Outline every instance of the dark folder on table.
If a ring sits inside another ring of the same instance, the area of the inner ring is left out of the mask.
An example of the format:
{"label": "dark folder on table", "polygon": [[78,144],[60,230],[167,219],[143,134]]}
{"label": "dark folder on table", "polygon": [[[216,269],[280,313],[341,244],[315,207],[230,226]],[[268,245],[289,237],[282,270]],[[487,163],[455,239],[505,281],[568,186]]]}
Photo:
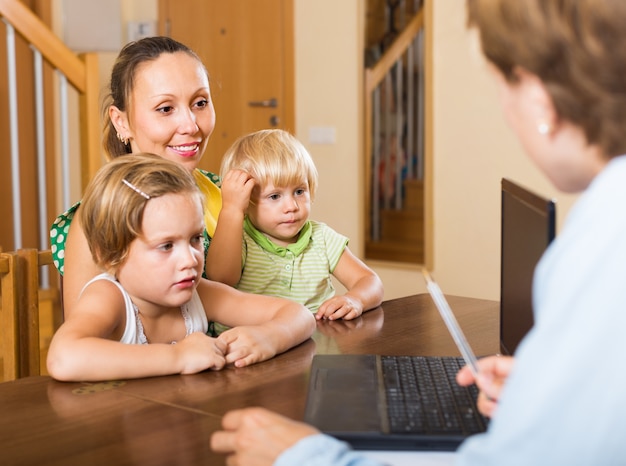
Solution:
{"label": "dark folder on table", "polygon": [[[476,387],[459,387],[455,381],[455,374],[465,363],[461,357],[434,357],[359,355],[315,355],[312,363],[305,415],[305,420],[325,432],[349,443],[356,449],[379,450],[455,450],[462,441],[470,435],[484,431],[488,421],[478,413],[475,403],[477,392]],[[510,242],[514,241],[513,249],[530,251],[524,258],[524,263],[516,267],[519,256],[502,250],[502,282],[507,287],[502,290],[501,319],[505,324],[514,328],[500,328],[501,348],[511,351],[532,325],[532,312],[530,308],[530,286],[534,265],[545,248],[554,236],[554,204],[507,180],[502,179],[502,208],[503,248],[511,248]],[[523,307],[507,301],[521,299]],[[514,290],[514,283],[520,283],[521,289]],[[512,223],[515,234],[510,233]]]}

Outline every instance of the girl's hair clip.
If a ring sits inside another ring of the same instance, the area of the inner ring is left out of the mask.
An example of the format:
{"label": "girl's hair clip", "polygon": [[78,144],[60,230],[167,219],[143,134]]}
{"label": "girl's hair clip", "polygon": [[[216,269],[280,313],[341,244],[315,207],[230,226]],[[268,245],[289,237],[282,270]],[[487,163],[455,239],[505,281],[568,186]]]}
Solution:
{"label": "girl's hair clip", "polygon": [[122,182],[131,189],[135,191],[135,192],[139,194],[147,200],[151,198],[148,194],[141,190],[125,179],[122,179]]}

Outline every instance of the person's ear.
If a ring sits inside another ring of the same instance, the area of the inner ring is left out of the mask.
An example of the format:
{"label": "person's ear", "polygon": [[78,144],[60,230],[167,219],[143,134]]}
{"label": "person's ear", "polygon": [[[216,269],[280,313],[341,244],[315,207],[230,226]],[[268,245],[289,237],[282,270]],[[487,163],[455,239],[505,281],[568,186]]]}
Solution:
{"label": "person's ear", "polygon": [[517,83],[523,90],[525,103],[529,106],[530,113],[539,134],[548,136],[554,133],[558,128],[559,122],[559,118],[551,96],[548,91],[544,82],[536,75],[518,66],[514,71]]}
{"label": "person's ear", "polygon": [[108,111],[110,119],[116,130],[118,139],[127,141],[131,139],[132,137],[131,131],[129,126],[126,112],[121,111],[117,106],[111,105]]}
{"label": "person's ear", "polygon": [[244,215],[247,216],[248,216],[249,211],[252,207],[252,206],[256,204],[254,202],[251,198],[248,203],[248,204],[244,210]]}

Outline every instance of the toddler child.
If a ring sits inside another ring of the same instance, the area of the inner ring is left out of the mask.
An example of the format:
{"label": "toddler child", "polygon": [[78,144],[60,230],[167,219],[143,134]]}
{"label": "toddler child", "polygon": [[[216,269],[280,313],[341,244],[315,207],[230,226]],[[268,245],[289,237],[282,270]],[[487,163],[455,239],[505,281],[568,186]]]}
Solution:
{"label": "toddler child", "polygon": [[[249,177],[245,188],[251,192],[249,204],[245,212],[241,265],[229,263],[211,264],[231,273],[230,279],[224,281],[242,291],[291,299],[303,304],[316,314],[317,319],[353,319],[381,304],[384,286],[378,276],[347,248],[348,239],[325,224],[308,219],[318,180],[317,170],[308,152],[296,138],[284,130],[262,130],[242,137],[235,142],[223,157],[221,175],[236,171]],[[335,277],[348,291],[342,295],[336,295],[330,276]]]}

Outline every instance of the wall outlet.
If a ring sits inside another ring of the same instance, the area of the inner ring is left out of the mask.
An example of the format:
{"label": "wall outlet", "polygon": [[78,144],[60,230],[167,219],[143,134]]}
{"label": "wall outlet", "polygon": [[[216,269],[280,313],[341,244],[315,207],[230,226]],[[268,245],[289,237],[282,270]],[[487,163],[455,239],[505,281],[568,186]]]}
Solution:
{"label": "wall outlet", "polygon": [[309,127],[309,142],[312,144],[336,144],[336,127]]}

